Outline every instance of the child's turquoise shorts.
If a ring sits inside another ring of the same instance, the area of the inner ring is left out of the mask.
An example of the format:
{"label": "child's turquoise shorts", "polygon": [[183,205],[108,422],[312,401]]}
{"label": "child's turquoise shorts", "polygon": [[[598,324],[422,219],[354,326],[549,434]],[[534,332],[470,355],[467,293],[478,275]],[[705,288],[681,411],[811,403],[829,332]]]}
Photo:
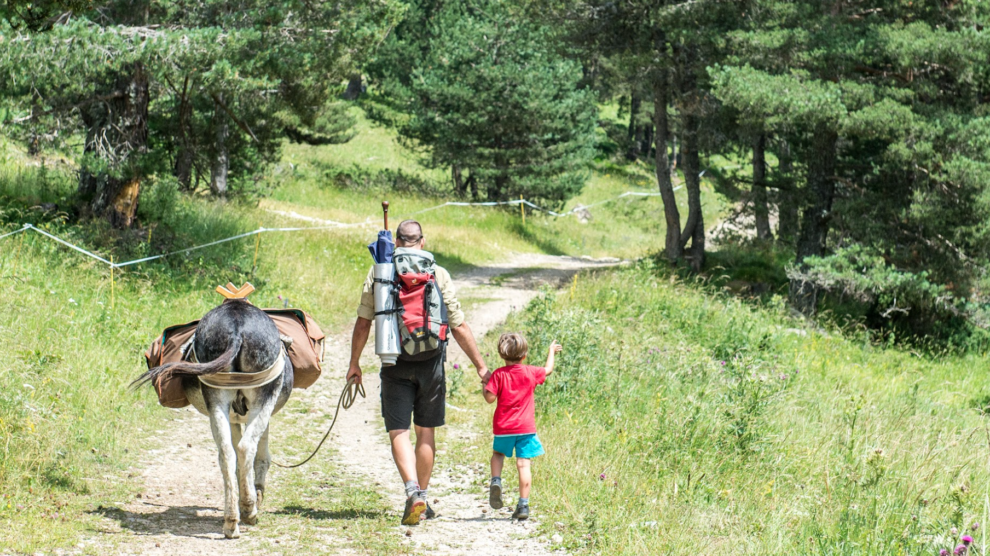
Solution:
{"label": "child's turquoise shorts", "polygon": [[533,434],[516,435],[498,436],[494,437],[493,446],[493,451],[503,454],[509,457],[514,457],[526,459],[531,459],[545,454],[545,451],[537,435]]}

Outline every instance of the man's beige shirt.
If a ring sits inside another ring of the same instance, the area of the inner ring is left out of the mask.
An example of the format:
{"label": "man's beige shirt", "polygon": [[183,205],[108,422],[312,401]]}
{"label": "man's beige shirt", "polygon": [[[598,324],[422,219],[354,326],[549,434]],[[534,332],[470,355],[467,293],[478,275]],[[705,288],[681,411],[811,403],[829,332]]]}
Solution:
{"label": "man's beige shirt", "polygon": [[[436,280],[448,312],[448,323],[450,329],[457,328],[464,322],[465,318],[461,305],[456,296],[456,291],[448,271],[440,266],[435,266]],[[367,320],[374,321],[375,314],[373,289],[374,279],[372,266],[363,287],[360,303],[356,315]]]}

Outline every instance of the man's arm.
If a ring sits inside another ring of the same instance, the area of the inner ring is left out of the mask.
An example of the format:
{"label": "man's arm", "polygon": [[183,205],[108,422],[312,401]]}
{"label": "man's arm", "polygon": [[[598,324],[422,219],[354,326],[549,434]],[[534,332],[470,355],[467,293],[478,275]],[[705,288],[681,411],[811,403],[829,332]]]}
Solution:
{"label": "man's arm", "polygon": [[474,365],[480,378],[486,383],[490,375],[488,369],[477,347],[473,333],[468,324],[466,322],[455,328],[451,328],[451,332],[460,347]]}
{"label": "man's arm", "polygon": [[362,384],[362,373],[360,365],[360,357],[368,340],[372,324],[372,321],[361,317],[357,317],[352,334],[351,345],[351,353],[348,373],[345,377],[349,380],[352,376],[356,378],[356,384]]}

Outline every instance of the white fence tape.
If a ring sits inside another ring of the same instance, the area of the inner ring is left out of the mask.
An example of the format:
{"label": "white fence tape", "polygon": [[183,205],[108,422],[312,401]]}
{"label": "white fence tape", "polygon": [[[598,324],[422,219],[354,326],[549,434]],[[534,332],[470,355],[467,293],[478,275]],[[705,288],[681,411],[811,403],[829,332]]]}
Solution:
{"label": "white fence tape", "polygon": [[[369,226],[373,222],[347,223],[320,220],[328,224],[317,226],[274,228],[261,227],[256,230],[240,234],[208,243],[166,253],[123,262],[114,263],[94,253],[66,241],[31,224],[25,224],[22,228],[0,235],[0,239],[31,230],[68,247],[84,255],[114,268],[120,268],[156,260],[179,254],[187,253],[263,233],[282,232],[312,231]],[[469,207],[473,206],[488,207],[525,204],[533,209],[555,217],[565,217],[580,211],[631,196],[640,197],[652,197],[662,195],[657,192],[639,192],[629,191],[615,197],[587,205],[579,205],[569,211],[560,213],[544,208],[524,199],[496,202],[449,202],[408,214],[407,216],[413,216],[450,206]],[[299,217],[294,213],[283,213],[279,211],[271,211],[284,216]],[[320,221],[308,217],[301,217],[313,221]],[[677,186],[674,191],[682,188]]]}

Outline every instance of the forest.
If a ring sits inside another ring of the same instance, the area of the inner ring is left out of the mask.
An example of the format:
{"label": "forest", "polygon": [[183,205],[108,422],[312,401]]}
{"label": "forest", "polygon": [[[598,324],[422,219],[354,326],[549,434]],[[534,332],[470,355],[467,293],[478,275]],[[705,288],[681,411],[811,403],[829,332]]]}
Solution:
{"label": "forest", "polygon": [[[370,262],[366,246],[384,200],[392,201],[393,217],[418,216],[440,265],[483,283],[463,298],[469,320],[500,298],[507,311],[480,342],[486,357],[495,351],[493,333],[514,329],[529,335],[534,352],[561,340],[560,370],[537,401],[538,424],[548,445],[539,521],[532,538],[574,554],[938,554],[940,550],[984,551],[990,488],[985,468],[990,383],[984,375],[990,332],[990,4],[977,0],[271,0],[0,0],[0,353],[0,488],[0,555],[76,548],[82,553],[151,552],[150,542],[196,539],[199,529],[128,512],[153,492],[141,473],[172,446],[157,433],[209,429],[159,407],[152,393],[124,388],[145,367],[140,355],[165,327],[197,318],[216,304],[216,285],[252,281],[258,306],[304,308],[315,316],[333,341],[341,342]],[[375,476],[345,489],[347,448],[334,448],[305,475],[277,471],[268,522],[242,540],[250,550],[284,553],[314,551],[330,536],[358,554],[422,553],[425,549],[396,530],[390,502]],[[446,369],[452,431],[440,441],[449,493],[474,492],[475,438],[491,421],[464,361]],[[318,391],[299,394],[278,418],[299,429],[274,431],[276,455],[300,456],[322,425],[342,376],[331,359]],[[38,234],[20,233],[26,223],[108,261],[140,261],[124,268],[102,265]],[[528,260],[579,265],[549,280]],[[198,500],[163,504],[173,512],[216,503]]]}
{"label": "forest", "polygon": [[[236,3],[210,0],[195,2],[5,2],[0,20],[0,124],[5,135],[33,152],[63,151],[79,169],[77,191],[65,208],[76,218],[104,219],[117,230],[149,225],[135,214],[153,179],[183,194],[237,197],[257,192],[287,141],[312,145],[340,144],[351,138],[354,121],[347,104],[358,102],[374,120],[394,128],[425,166],[447,172],[446,195],[494,201],[526,197],[558,207],[582,189],[594,160],[623,159],[652,167],[664,204],[664,258],[697,273],[705,269],[707,251],[701,177],[707,172],[717,192],[731,200],[747,241],[775,245],[774,265],[786,269],[790,304],[809,316],[825,306],[887,332],[959,346],[984,343],[987,208],[986,35],[983,30],[990,8],[976,0],[918,2],[874,1],[503,1],[482,3],[431,1]],[[679,171],[689,198],[686,210],[678,209],[672,194]],[[622,122],[602,120],[597,106],[615,105]],[[713,156],[736,163],[712,167]]]}

